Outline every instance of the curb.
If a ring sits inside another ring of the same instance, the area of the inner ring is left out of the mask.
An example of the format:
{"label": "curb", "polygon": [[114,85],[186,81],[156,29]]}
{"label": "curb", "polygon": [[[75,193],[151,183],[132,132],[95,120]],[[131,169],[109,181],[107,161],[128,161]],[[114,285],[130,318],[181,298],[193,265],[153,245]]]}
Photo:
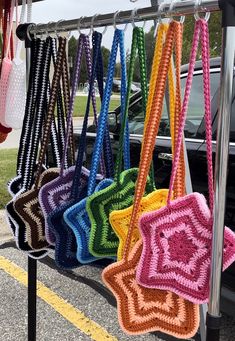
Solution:
{"label": "curb", "polygon": [[5,241],[13,239],[13,237],[7,222],[6,220],[5,211],[4,209],[2,210],[0,210],[0,241]]}

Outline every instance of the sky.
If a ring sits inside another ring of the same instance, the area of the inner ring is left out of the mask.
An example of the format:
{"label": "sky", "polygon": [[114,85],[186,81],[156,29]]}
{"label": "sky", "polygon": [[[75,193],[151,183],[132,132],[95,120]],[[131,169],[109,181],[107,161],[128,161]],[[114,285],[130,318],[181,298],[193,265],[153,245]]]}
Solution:
{"label": "sky", "polygon": [[[151,5],[151,0],[139,0],[134,3],[129,0],[45,0],[40,2],[33,4],[33,9],[32,22],[39,23],[46,23],[50,21],[57,21],[63,19],[67,20],[70,19],[76,19],[82,16],[92,16],[97,13],[99,14],[110,13],[114,12],[118,10],[125,10],[137,8],[147,7]],[[112,41],[113,33],[114,32],[113,27],[109,27],[103,38],[103,45],[110,49]],[[131,38],[132,26],[130,23],[127,30],[125,34],[125,42],[126,48],[129,48],[131,44]],[[151,26],[152,22],[148,22],[145,27],[146,33]],[[77,36],[79,34],[76,32],[71,33]],[[120,24],[118,27],[122,27]]]}

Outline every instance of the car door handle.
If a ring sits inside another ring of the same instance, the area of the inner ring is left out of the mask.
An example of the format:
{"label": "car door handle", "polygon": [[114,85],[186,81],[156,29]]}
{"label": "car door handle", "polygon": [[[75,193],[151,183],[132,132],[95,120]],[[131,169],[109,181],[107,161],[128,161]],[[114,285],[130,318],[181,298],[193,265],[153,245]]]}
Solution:
{"label": "car door handle", "polygon": [[172,154],[166,153],[159,153],[158,156],[159,159],[165,160],[172,161]]}

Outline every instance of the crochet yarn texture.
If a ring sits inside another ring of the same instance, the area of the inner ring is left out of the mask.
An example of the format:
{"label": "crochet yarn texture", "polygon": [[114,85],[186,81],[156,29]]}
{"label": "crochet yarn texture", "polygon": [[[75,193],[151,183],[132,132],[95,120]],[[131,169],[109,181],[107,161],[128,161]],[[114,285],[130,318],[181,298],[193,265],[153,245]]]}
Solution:
{"label": "crochet yarn texture", "polygon": [[[213,210],[213,177],[212,160],[210,90],[209,75],[209,38],[208,25],[205,20],[200,19],[196,22],[189,68],[179,130],[172,170],[167,206],[157,211],[145,214],[141,217],[139,225],[143,242],[143,250],[137,270],[137,280],[140,285],[151,288],[170,290],[194,303],[202,304],[208,302],[209,296],[209,287],[212,240]],[[207,156],[208,168],[209,208],[203,195],[198,193],[193,193],[175,200],[171,202],[170,197],[173,187],[180,151],[190,92],[197,49],[200,35],[201,33],[203,70],[204,87],[205,109]],[[227,228],[225,228],[224,239],[224,246],[223,271],[235,260],[235,234]]]}
{"label": "crochet yarn texture", "polygon": [[[41,211],[38,196],[39,191],[41,184],[45,184],[46,180],[49,181],[53,180],[55,177],[54,171],[49,169],[46,173],[41,175],[44,158],[49,141],[56,101],[58,91],[63,68],[63,61],[65,57],[66,42],[66,38],[60,38],[56,65],[52,83],[49,105],[48,106],[48,114],[45,122],[39,158],[35,180],[35,184],[33,188],[25,193],[20,195],[14,202],[14,208],[25,224],[25,226],[29,238],[30,235],[31,247],[35,250],[41,250],[41,249],[49,246],[45,238],[45,225],[44,218]],[[66,77],[66,85],[67,95],[69,94],[68,77]],[[37,224],[34,224],[36,220]]]}
{"label": "crochet yarn texture", "polygon": [[[34,176],[39,141],[42,133],[42,128],[45,111],[47,84],[47,80],[49,75],[49,66],[51,54],[49,40],[43,41],[36,39],[32,39],[31,46],[31,57],[29,83],[24,119],[17,160],[17,176],[11,180],[8,186],[8,190],[14,198],[6,205],[6,211],[9,224],[15,236],[17,247],[23,251],[30,252],[30,256],[32,257],[32,250],[27,241],[25,235],[25,226],[23,221],[14,209],[13,202],[20,194],[31,187]],[[40,92],[38,91],[40,84]],[[33,253],[35,257],[37,253]],[[41,257],[41,252],[38,253]]]}
{"label": "crochet yarn texture", "polygon": [[82,167],[82,174],[81,172],[79,187],[77,188],[77,192],[76,197],[70,196],[70,198],[60,206],[59,206],[52,212],[48,216],[48,223],[49,227],[52,231],[55,236],[55,259],[56,263],[60,268],[67,269],[71,269],[79,266],[79,263],[77,259],[77,245],[75,236],[73,232],[67,224],[63,217],[64,213],[68,208],[86,197],[87,190],[87,186],[89,175],[89,171],[84,167]]}
{"label": "crochet yarn texture", "polygon": [[50,181],[58,177],[58,169],[50,169],[42,173],[39,181],[39,185],[37,189],[34,188],[20,195],[18,199],[15,200],[14,205],[15,210],[19,215],[22,219],[25,224],[26,234],[26,238],[30,246],[35,250],[40,250],[45,248],[49,246],[49,245],[45,237],[45,224],[44,219],[38,198],[39,191],[41,186]]}
{"label": "crochet yarn texture", "polygon": [[[117,250],[119,242],[117,237],[109,221],[109,216],[112,211],[126,208],[133,204],[135,186],[138,174],[138,168],[132,168],[132,169],[124,171],[120,174],[120,178],[119,182],[114,182],[108,187],[90,196],[87,200],[86,208],[88,213],[91,224],[91,229],[89,243],[89,249],[90,253],[97,257],[112,257],[117,255]],[[148,176],[146,187],[146,194],[151,193],[153,189],[152,182]]]}
{"label": "crochet yarn texture", "polygon": [[[121,260],[124,254],[125,245],[127,241],[128,231],[130,227],[131,217],[133,209],[133,204],[132,206],[123,210],[115,211],[111,212],[109,218],[112,227],[119,239],[118,253],[117,254],[118,260]],[[138,225],[138,221],[142,213],[158,209],[166,205],[168,194],[168,190],[164,190],[157,190],[143,198],[142,197],[135,224],[132,228],[132,232],[130,250],[140,238],[140,236]],[[161,24],[158,29],[158,33],[155,48],[153,61],[153,65],[151,73],[149,91],[144,129],[146,129],[146,124],[149,119],[154,92],[155,85],[157,78],[158,70],[160,62],[164,38],[168,27],[168,24]],[[175,115],[175,90],[173,70],[172,64],[168,73],[170,100],[170,115],[171,133],[172,141],[174,141],[174,125],[177,121]],[[183,177],[180,182],[184,185]],[[160,111],[158,115],[162,115]]]}
{"label": "crochet yarn texture", "polygon": [[[140,220],[140,227],[144,245],[137,273],[137,282],[145,287],[152,288],[170,290],[187,299],[195,303],[207,303],[209,295],[209,285],[211,256],[212,224],[211,214],[203,195],[198,193],[193,193],[181,198],[177,199],[172,202],[169,208],[165,207],[157,211],[144,214]],[[235,237],[233,232],[229,229],[225,227],[224,253],[223,264],[223,271],[235,260]]]}
{"label": "crochet yarn texture", "polygon": [[[107,267],[103,272],[102,277],[105,283],[112,292],[117,300],[118,306],[118,316],[120,324],[124,331],[129,334],[141,334],[153,331],[160,331],[179,338],[186,339],[192,336],[196,333],[199,323],[199,307],[173,293],[163,290],[149,289],[139,285],[136,280],[136,271],[142,248],[141,240],[130,251],[133,230],[143,194],[143,187],[141,187],[141,192],[139,192],[139,204],[136,210],[135,206],[138,202],[135,200],[123,258],[121,261]],[[172,21],[169,26],[164,47],[161,58],[162,71],[158,73],[157,81],[154,85],[154,91],[153,102],[150,118],[156,110],[156,100],[159,101],[159,109],[162,105],[165,85],[172,52],[173,42],[181,36],[182,32],[180,23]],[[137,191],[140,179],[145,183],[149,168],[147,168],[143,174],[144,167],[140,167],[138,182],[136,188]],[[146,128],[144,135],[147,136],[146,142],[148,142],[149,136]],[[149,164],[150,167],[151,158]]]}
{"label": "crochet yarn texture", "polygon": [[[86,209],[86,197],[83,200],[77,203],[66,210],[64,214],[64,219],[67,224],[71,229],[76,237],[77,247],[77,258],[79,262],[84,263],[94,262],[97,258],[90,254],[88,249],[88,245],[90,232],[90,223]],[[90,102],[94,88],[94,81],[96,76],[99,87],[99,91],[102,102],[103,98],[103,65],[101,48],[102,34],[95,31],[93,34],[92,44],[93,42],[93,56],[92,71],[90,80],[89,85],[89,92],[88,96],[86,113],[88,113],[90,106]],[[96,186],[95,191],[98,191],[104,189],[112,183],[112,179],[104,179]],[[113,172],[109,170],[109,165],[107,165],[105,174],[108,176]],[[90,192],[88,187],[88,193]]]}
{"label": "crochet yarn texture", "polygon": [[[112,211],[109,216],[109,220],[112,227],[118,237],[119,241],[117,256],[118,260],[121,260],[123,257],[125,247],[132,214],[133,205],[125,209],[117,211]],[[142,198],[135,225],[133,228],[130,249],[134,248],[133,247],[140,238],[140,234],[138,226],[138,222],[140,217],[144,212],[148,212],[159,209],[167,204],[168,190],[163,189],[161,190],[157,190]]]}
{"label": "crochet yarn texture", "polygon": [[121,327],[126,334],[137,335],[155,331],[159,331],[182,339],[188,339],[195,335],[199,326],[199,307],[171,292],[162,290],[149,289],[141,286],[136,282],[136,270],[142,250],[142,244],[139,240],[130,253],[127,260],[122,260],[111,265],[104,269],[102,275],[102,279],[106,285],[113,293],[117,301],[118,316]]}
{"label": "crochet yarn texture", "polygon": [[[87,212],[86,208],[87,198],[85,198],[78,203],[68,208],[65,212],[63,217],[65,221],[72,230],[76,238],[77,246],[77,252],[76,256],[79,262],[83,264],[86,264],[97,260],[97,257],[94,257],[89,251],[88,244],[89,246],[90,228],[90,221]],[[109,186],[114,182],[110,179],[103,179],[96,187],[95,192],[100,191]]]}

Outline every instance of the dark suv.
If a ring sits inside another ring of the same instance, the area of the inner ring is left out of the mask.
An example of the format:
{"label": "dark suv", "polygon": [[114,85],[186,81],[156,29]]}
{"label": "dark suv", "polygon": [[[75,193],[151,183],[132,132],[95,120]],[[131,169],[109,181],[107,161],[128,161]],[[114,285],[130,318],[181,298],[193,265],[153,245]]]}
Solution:
{"label": "dark suv", "polygon": [[[205,139],[204,109],[202,73],[201,61],[198,61],[195,68],[192,89],[190,98],[189,109],[185,129],[185,139],[187,150],[193,189],[195,191],[201,192],[207,196],[207,163]],[[171,142],[169,121],[165,104],[158,135],[156,139],[156,144],[154,153],[155,175],[156,183],[159,188],[166,188],[168,187],[171,170]],[[138,166],[139,160],[144,120],[144,114],[142,109],[141,96],[141,92],[137,92],[131,99],[129,110],[129,123],[131,150],[131,166]],[[225,224],[235,231],[235,102],[233,99],[230,138],[230,150],[228,172],[227,197]],[[220,58],[213,58],[210,62],[211,88],[212,117],[213,127],[213,157],[215,156],[216,142],[216,134],[218,110],[218,103],[220,72]],[[222,310],[230,314],[235,316],[235,311],[234,307],[235,299],[235,263],[223,274],[222,281],[223,281],[222,298]],[[118,149],[118,139],[120,131],[120,108],[118,108],[110,116],[110,132],[113,150],[115,156]],[[96,136],[94,126],[90,126],[87,136],[86,165],[89,167],[93,149],[95,137]],[[188,69],[188,65],[183,65],[181,71],[182,83],[182,93],[183,95]],[[80,130],[76,130],[75,133],[79,139]]]}

